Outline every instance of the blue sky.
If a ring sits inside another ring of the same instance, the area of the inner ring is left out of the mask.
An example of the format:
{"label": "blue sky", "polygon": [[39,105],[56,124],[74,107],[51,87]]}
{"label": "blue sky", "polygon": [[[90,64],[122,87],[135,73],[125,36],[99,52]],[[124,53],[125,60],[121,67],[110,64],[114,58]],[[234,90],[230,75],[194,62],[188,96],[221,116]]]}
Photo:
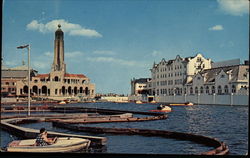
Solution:
{"label": "blue sky", "polygon": [[64,32],[65,60],[67,68],[67,72],[72,73],[84,74],[90,78],[92,83],[96,83],[96,93],[109,93],[130,94],[130,81],[133,77],[137,78],[150,77],[150,69],[154,61],[159,62],[163,57],[167,60],[174,59],[178,54],[182,57],[193,56],[200,52],[207,58],[211,58],[214,62],[239,58],[243,61],[249,58],[249,13],[247,0],[130,0],[108,0],[104,1],[98,0],[4,0],[3,9],[3,27],[2,54],[4,65],[10,67],[21,65],[22,59],[27,60],[27,55],[21,50],[16,49],[17,46],[30,43],[31,47],[31,65],[40,73],[49,73],[53,58],[53,51],[54,33],[57,28],[58,23],[60,23]]}

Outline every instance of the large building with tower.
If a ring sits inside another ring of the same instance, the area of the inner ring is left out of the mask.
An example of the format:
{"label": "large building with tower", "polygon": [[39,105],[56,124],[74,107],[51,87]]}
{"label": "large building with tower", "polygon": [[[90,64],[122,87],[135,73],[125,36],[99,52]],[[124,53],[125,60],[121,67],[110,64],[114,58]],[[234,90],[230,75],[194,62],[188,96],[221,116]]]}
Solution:
{"label": "large building with tower", "polygon": [[[61,25],[59,24],[57,29],[55,33],[54,48],[54,58],[51,69],[51,72],[46,74],[36,74],[35,76],[31,76],[30,87],[30,91],[33,97],[40,97],[53,99],[58,100],[63,100],[66,98],[83,98],[87,99],[95,97],[95,85],[92,83],[90,83],[90,79],[83,74],[71,74],[66,71],[66,65],[64,61],[64,34],[61,29]],[[27,78],[20,80],[16,82],[16,94],[17,96],[29,93],[28,92],[28,82]]]}

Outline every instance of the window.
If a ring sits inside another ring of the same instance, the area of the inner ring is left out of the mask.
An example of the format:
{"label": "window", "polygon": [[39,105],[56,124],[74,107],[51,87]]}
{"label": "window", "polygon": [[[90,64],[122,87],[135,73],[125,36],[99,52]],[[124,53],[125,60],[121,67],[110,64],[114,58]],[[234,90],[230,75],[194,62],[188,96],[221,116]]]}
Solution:
{"label": "window", "polygon": [[222,89],[220,85],[218,87],[218,94],[222,94]]}
{"label": "window", "polygon": [[209,94],[209,88],[210,87],[206,86],[206,94]]}
{"label": "window", "polygon": [[228,86],[226,85],[225,84],[224,89],[225,94],[228,94],[229,90],[228,92]]}
{"label": "window", "polygon": [[203,93],[203,87],[200,87],[200,93]]}
{"label": "window", "polygon": [[190,87],[190,94],[193,94],[193,89],[194,88]]}
{"label": "window", "polygon": [[198,87],[195,87],[195,94],[198,94]]}
{"label": "window", "polygon": [[232,85],[232,93],[236,93],[236,89],[235,85]]}
{"label": "window", "polygon": [[59,81],[59,77],[57,76],[55,76],[54,81],[58,82]]}
{"label": "window", "polygon": [[201,60],[201,58],[199,57],[197,57],[197,62],[200,62]]}
{"label": "window", "polygon": [[225,75],[221,75],[221,78],[225,78]]}
{"label": "window", "polygon": [[212,93],[215,93],[215,88],[216,87],[212,86]]}
{"label": "window", "polygon": [[199,80],[202,78],[198,77],[196,78]]}
{"label": "window", "polygon": [[6,85],[9,85],[9,82],[6,82]]}

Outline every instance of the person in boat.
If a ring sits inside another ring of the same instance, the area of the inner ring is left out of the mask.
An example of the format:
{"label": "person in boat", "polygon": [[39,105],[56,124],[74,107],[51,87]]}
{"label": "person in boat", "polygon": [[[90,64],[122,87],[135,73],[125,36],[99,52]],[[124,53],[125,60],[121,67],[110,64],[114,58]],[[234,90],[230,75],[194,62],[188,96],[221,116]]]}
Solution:
{"label": "person in boat", "polygon": [[57,139],[57,137],[56,137],[53,139],[49,139],[47,136],[47,132],[45,128],[41,128],[40,131],[40,132],[36,139],[36,146],[43,146],[50,145],[55,143]]}

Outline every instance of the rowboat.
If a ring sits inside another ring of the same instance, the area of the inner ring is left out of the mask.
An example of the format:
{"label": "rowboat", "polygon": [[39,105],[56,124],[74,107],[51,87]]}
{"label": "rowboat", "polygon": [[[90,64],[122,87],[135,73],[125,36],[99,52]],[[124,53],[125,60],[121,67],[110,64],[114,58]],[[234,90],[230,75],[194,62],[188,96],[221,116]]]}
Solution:
{"label": "rowboat", "polygon": [[67,152],[78,151],[82,149],[87,149],[89,146],[91,141],[87,139],[80,138],[66,137],[59,137],[55,143],[51,145],[43,146],[36,146],[35,143],[36,139],[17,140],[10,142],[7,147],[6,151],[9,152],[35,152],[42,153],[61,152]]}

